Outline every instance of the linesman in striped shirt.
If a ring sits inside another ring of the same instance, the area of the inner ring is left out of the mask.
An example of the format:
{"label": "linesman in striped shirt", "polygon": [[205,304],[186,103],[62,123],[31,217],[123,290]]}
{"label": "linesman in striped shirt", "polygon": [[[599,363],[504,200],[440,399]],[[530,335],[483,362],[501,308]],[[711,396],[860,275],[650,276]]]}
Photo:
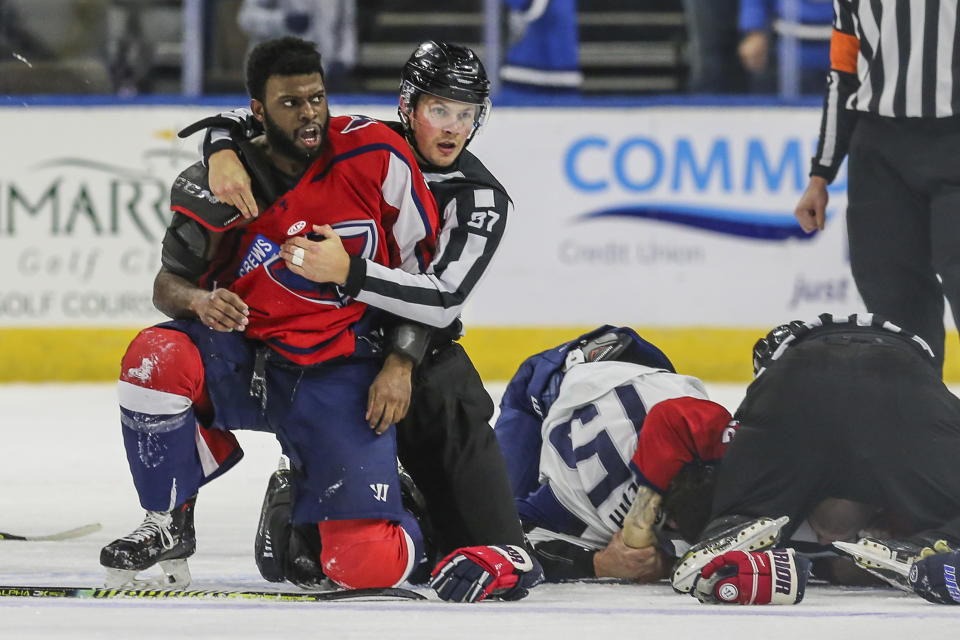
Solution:
{"label": "linesman in striped shirt", "polygon": [[852,276],[868,309],[921,336],[932,346],[938,365],[942,370],[945,333],[943,324],[944,296],[950,302],[956,323],[960,325],[960,62],[956,0],[834,0],[834,28],[831,44],[831,59],[818,146],[811,168],[809,184],[794,213],[805,232],[824,229],[828,188],[845,156],[849,156],[847,225]]}
{"label": "linesman in striped shirt", "polygon": [[[492,594],[505,599],[521,598],[543,575],[540,565],[521,549],[525,541],[502,453],[489,423],[495,408],[473,364],[457,340],[461,334],[460,313],[497,251],[513,205],[504,187],[466,147],[489,113],[489,82],[483,65],[472,50],[452,43],[426,41],[411,54],[401,75],[399,122],[391,125],[407,139],[441,212],[441,245],[423,277],[410,279],[394,269],[379,269],[369,261],[350,259],[333,229],[324,232],[325,240],[314,242],[307,258],[319,279],[337,283],[346,295],[411,322],[399,324],[388,341],[386,362],[369,392],[368,421],[380,433],[396,422],[399,458],[425,499],[425,506],[437,575],[433,585],[442,599],[474,601]],[[236,111],[205,119],[188,128],[187,132],[213,125],[203,149],[210,163],[211,190],[222,200],[253,216],[257,210],[246,169],[235,152],[253,131],[249,115]],[[258,567],[268,581],[277,577],[273,559],[267,572],[258,551]],[[265,504],[279,504],[277,484],[271,479]],[[306,583],[284,566],[285,578],[295,583]],[[296,566],[301,558],[289,550],[290,564]]]}

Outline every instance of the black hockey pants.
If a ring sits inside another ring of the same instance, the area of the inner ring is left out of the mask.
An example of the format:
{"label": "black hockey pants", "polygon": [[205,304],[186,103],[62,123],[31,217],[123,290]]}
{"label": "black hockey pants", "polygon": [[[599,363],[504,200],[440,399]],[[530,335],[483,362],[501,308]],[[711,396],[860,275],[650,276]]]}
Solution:
{"label": "black hockey pants", "polygon": [[956,546],[960,541],[960,400],[943,385],[937,369],[913,342],[889,332],[871,328],[848,329],[810,336],[791,348],[751,385],[735,416],[740,422],[740,429],[723,460],[714,499],[712,521],[723,516],[790,516],[791,522],[784,534],[786,540],[819,502],[828,497],[844,498],[881,508],[915,534],[923,533],[925,538],[944,538]]}
{"label": "black hockey pants", "polygon": [[523,545],[524,539],[502,454],[490,424],[493,413],[493,404],[468,356],[459,344],[449,343],[428,355],[415,372],[411,406],[406,417],[397,424],[399,459],[425,497],[428,514],[435,529],[437,552],[440,557],[461,546],[500,544]]}

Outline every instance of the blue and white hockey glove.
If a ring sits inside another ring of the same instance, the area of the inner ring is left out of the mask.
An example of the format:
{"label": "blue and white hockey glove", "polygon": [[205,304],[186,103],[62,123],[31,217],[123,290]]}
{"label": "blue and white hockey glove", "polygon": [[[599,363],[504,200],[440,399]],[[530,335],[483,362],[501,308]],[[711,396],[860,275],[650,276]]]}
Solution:
{"label": "blue and white hockey glove", "polygon": [[927,600],[934,603],[955,605],[960,603],[960,585],[958,585],[958,567],[960,567],[960,552],[956,551],[928,555],[917,560],[910,569],[908,580],[915,593]]}
{"label": "blue and white hockey glove", "polygon": [[[945,540],[939,539],[926,546],[922,546],[925,541],[909,540],[893,540],[864,537],[856,543],[834,542],[833,546],[843,553],[852,557],[858,566],[895,587],[908,592],[913,592],[932,602],[952,604],[953,593],[960,597],[956,584],[955,569],[960,559]],[[930,558],[934,558],[921,566],[920,563]]]}
{"label": "blue and white hockey glove", "polygon": [[431,574],[430,585],[443,600],[461,602],[475,602],[483,600],[489,596],[505,600],[516,600],[524,598],[531,588],[543,581],[544,575],[540,563],[521,547],[512,545],[464,547],[456,550],[440,561]]}

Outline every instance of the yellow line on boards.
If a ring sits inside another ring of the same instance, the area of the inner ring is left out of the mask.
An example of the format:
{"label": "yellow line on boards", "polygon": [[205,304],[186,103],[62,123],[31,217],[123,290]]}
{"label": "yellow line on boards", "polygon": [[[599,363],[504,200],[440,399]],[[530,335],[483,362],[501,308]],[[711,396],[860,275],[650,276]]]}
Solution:
{"label": "yellow line on boards", "polygon": [[[0,328],[0,382],[80,382],[117,380],[122,354],[139,329],[117,328]],[[752,378],[751,355],[754,342],[770,328],[658,327],[648,328],[634,327],[640,335],[657,346],[669,356],[679,372],[716,382],[747,382]],[[489,381],[507,381],[528,356],[558,345],[594,328],[590,326],[568,326],[564,327],[470,327],[462,342],[483,379]],[[944,380],[950,383],[960,382],[960,345],[956,331],[947,334]]]}

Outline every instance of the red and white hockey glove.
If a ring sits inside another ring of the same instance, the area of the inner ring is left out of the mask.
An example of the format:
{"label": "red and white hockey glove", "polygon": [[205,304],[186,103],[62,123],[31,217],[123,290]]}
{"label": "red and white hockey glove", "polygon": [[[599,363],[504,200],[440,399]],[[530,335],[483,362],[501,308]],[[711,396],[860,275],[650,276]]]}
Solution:
{"label": "red and white hockey glove", "polygon": [[729,551],[715,558],[703,568],[694,586],[693,595],[705,603],[774,604],[796,604],[802,600],[810,569],[810,560],[802,556],[796,556],[793,549],[773,549],[761,552]]}
{"label": "red and white hockey glove", "polygon": [[476,602],[492,596],[505,600],[517,600],[526,596],[530,588],[543,581],[544,574],[539,562],[520,547],[512,545],[464,547],[456,550],[440,561],[431,573],[430,585],[444,601]]}

